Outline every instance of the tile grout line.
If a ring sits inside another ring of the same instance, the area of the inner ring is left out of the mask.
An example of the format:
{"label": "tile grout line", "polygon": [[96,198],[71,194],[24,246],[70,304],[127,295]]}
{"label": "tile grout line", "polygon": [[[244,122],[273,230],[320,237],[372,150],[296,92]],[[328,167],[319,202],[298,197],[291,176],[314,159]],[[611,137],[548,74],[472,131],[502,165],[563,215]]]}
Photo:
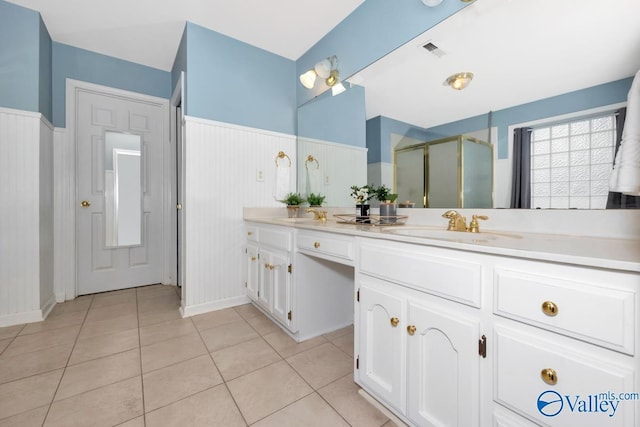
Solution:
{"label": "tile grout line", "polygon": [[46,413],[42,421],[42,426],[44,426],[51,411],[53,405],[55,401],[55,397],[59,390],[63,379],[69,364],[71,357],[79,339],[80,334],[88,316],[88,314],[94,302],[94,298],[95,297],[91,296],[91,300],[87,309],[84,317],[76,336],[70,352],[57,385],[56,389],[53,394]]}
{"label": "tile grout line", "polygon": [[[318,394],[318,390],[313,387],[289,362],[274,346],[269,343],[259,331],[251,324],[247,320],[239,311],[234,308],[234,309],[245,321],[251,327],[258,333],[259,337],[271,347],[281,359],[281,361],[284,361],[303,382],[308,385],[312,392],[303,396],[288,404],[272,412],[257,420],[252,424],[254,424],[290,406],[315,393],[324,401],[328,404],[331,409],[338,414],[338,416],[344,420],[348,425],[352,425],[342,416],[342,414],[329,404],[319,392]],[[296,355],[313,349],[326,343],[318,343],[319,344],[308,349],[289,356],[292,357]],[[278,361],[261,368],[255,370],[238,377],[236,378],[240,378],[251,373],[280,362]],[[342,351],[340,348],[335,345],[332,341],[321,335],[327,343],[331,343],[337,350]],[[338,380],[336,379],[334,382]],[[225,383],[226,386],[226,380]],[[234,400],[235,403],[235,397]]]}
{"label": "tile grout line", "polygon": [[[199,328],[194,324],[192,316],[190,318],[203,344],[207,350],[207,352],[223,382],[224,386],[232,400],[245,425],[248,426],[249,424],[247,420],[241,410],[227,383],[225,379],[216,364],[212,354],[209,350],[207,345],[202,336]],[[240,316],[248,325],[248,322],[240,315]],[[237,311],[234,309],[235,313]]]}
{"label": "tile grout line", "polygon": [[140,315],[139,310],[138,291],[137,288],[135,292],[136,302],[136,314],[138,337],[139,363],[140,367],[140,380],[141,388],[142,410],[142,414],[143,426],[147,427],[146,426],[146,411],[145,404],[144,383],[144,379],[142,361],[142,346],[140,330]]}

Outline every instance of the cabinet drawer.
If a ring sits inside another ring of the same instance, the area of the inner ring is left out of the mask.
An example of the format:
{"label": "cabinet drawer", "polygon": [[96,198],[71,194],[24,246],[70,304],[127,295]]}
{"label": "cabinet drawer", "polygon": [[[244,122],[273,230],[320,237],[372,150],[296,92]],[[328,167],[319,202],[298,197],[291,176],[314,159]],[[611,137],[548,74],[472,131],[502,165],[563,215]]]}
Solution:
{"label": "cabinet drawer", "polygon": [[462,257],[457,252],[415,245],[393,244],[383,245],[371,244],[363,244],[360,253],[360,271],[372,275],[425,292],[440,296],[475,307],[480,307],[480,299],[482,275],[482,265],[478,262],[474,262]]}
{"label": "cabinet drawer", "polygon": [[[572,427],[577,426],[619,426],[630,427],[637,426],[634,411],[636,401],[618,401],[611,397],[622,392],[634,392],[634,376],[632,372],[607,361],[597,359],[566,347],[562,347],[554,341],[547,341],[543,338],[505,328],[496,328],[494,337],[495,347],[494,398],[497,402],[547,425]],[[553,370],[556,384],[549,384],[543,381],[543,370]]]}
{"label": "cabinet drawer", "polygon": [[354,244],[352,238],[342,238],[338,236],[322,233],[299,232],[297,238],[297,246],[299,250],[316,255],[323,258],[333,257],[344,260],[351,266],[354,258]]}
{"label": "cabinet drawer", "polygon": [[[630,291],[599,287],[579,281],[567,280],[557,276],[552,277],[505,269],[495,269],[494,283],[495,287],[494,313],[517,320],[633,355],[635,342],[635,294]],[[608,283],[619,283],[616,273],[611,273]]]}
{"label": "cabinet drawer", "polygon": [[247,241],[257,242],[259,241],[258,228],[259,227],[251,226],[246,226],[246,231]]}
{"label": "cabinet drawer", "polygon": [[280,249],[287,251],[292,251],[292,236],[293,232],[291,230],[283,229],[282,230],[278,229],[260,227],[258,231],[258,240],[261,245],[268,245]]}

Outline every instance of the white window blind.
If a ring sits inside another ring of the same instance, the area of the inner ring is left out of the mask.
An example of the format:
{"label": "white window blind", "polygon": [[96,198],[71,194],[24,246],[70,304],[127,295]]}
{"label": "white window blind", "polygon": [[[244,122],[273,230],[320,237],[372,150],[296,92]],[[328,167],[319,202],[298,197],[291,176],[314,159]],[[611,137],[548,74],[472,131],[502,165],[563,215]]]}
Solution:
{"label": "white window blind", "polygon": [[616,131],[615,112],[595,117],[584,118],[542,127],[533,128],[531,144],[531,208],[558,208],[605,209],[608,195],[608,182],[614,158]]}

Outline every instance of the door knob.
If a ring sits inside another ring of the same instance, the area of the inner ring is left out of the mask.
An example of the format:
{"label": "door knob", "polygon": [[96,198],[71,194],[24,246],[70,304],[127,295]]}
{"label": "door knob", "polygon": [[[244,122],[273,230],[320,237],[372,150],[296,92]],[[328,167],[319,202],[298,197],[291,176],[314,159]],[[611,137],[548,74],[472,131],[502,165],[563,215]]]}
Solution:
{"label": "door knob", "polygon": [[86,200],[84,200],[81,202],[81,206],[84,208],[86,208],[90,206],[91,204],[91,202]]}

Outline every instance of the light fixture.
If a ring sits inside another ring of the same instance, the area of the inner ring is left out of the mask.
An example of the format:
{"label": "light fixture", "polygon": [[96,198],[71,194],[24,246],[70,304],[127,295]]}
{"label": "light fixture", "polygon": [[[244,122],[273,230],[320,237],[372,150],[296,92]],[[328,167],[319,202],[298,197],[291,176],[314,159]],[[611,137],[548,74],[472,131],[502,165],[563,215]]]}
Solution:
{"label": "light fixture", "polygon": [[332,92],[332,96],[335,96],[340,94],[347,90],[346,89],[342,82],[338,82],[338,83],[331,87]]}
{"label": "light fixture", "polygon": [[454,89],[461,90],[467,87],[473,78],[474,74],[470,72],[460,72],[462,73],[457,73],[450,76],[446,79],[443,85],[448,85]]}
{"label": "light fixture", "polygon": [[325,84],[330,87],[332,87],[339,83],[339,72],[337,68],[338,64],[337,58],[335,55],[322,60],[315,64],[313,68],[300,75],[300,81],[305,88],[310,89],[314,87],[317,77],[325,78]]}
{"label": "light fixture", "polygon": [[429,7],[433,7],[438,6],[441,2],[442,4],[442,0],[422,0],[422,1],[425,5]]}

